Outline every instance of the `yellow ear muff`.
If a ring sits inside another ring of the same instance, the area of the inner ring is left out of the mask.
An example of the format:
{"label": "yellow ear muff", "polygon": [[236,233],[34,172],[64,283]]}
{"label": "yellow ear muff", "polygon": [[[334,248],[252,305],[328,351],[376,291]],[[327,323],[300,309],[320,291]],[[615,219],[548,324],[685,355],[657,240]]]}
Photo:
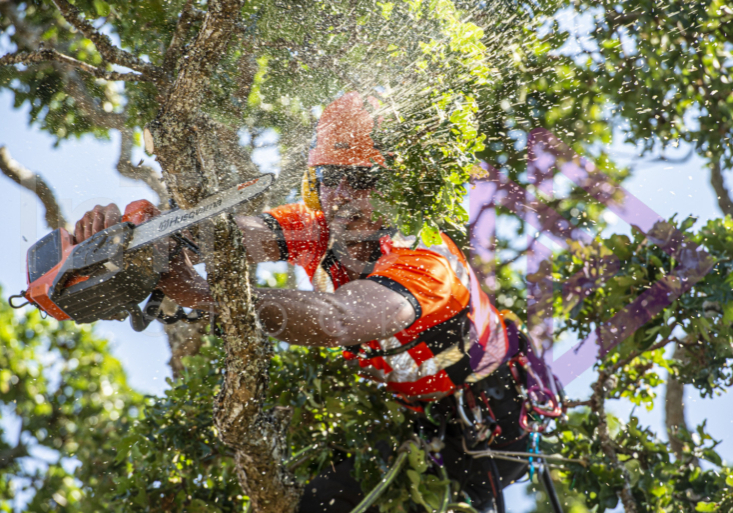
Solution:
{"label": "yellow ear muff", "polygon": [[301,188],[301,194],[305,204],[309,208],[315,210],[322,210],[319,198],[318,190],[318,186],[315,168],[312,167],[308,167],[303,176]]}

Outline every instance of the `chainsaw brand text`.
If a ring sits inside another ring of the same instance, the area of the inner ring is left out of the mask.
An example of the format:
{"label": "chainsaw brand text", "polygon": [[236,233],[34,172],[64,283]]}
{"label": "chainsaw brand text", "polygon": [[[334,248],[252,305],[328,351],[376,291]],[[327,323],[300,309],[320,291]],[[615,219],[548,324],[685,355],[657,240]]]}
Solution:
{"label": "chainsaw brand text", "polygon": [[222,199],[218,199],[210,204],[199,208],[194,209],[185,213],[163,221],[159,224],[158,229],[159,232],[179,224],[185,224],[210,211],[219,208],[222,204]]}

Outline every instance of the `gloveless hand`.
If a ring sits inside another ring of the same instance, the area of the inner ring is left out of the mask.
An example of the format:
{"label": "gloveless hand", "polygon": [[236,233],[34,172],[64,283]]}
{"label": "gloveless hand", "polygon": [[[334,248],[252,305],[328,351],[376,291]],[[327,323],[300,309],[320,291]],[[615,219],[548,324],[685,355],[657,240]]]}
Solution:
{"label": "gloveless hand", "polygon": [[[181,251],[170,261],[168,271],[161,274],[158,286],[166,295],[182,306],[197,307],[211,300],[208,291],[205,280],[196,272],[191,261],[186,255],[186,251]],[[113,203],[106,206],[97,205],[91,210],[85,213],[75,226],[74,237],[77,243],[84,241],[93,235],[122,221],[122,215],[117,205]],[[160,210],[151,205],[146,208],[138,211],[135,221],[138,224],[153,218],[160,214]]]}

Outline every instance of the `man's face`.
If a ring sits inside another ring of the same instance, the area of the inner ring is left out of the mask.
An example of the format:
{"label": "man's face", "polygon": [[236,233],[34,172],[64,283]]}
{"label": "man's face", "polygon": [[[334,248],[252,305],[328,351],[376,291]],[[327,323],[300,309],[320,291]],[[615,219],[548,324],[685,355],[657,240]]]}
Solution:
{"label": "man's face", "polygon": [[370,198],[374,188],[354,188],[347,177],[335,175],[331,180],[322,181],[320,187],[320,198],[325,217],[330,229],[332,236],[348,245],[360,242],[382,227],[382,221],[372,221],[373,208]]}

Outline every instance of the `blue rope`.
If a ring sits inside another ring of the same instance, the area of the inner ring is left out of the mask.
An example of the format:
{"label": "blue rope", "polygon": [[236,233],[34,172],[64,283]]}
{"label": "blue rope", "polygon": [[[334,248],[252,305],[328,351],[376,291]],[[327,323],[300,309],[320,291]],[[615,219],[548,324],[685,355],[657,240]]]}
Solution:
{"label": "blue rope", "polygon": [[[540,436],[541,436],[539,432],[531,432],[530,435],[530,447],[528,451],[529,453],[539,454],[539,446]],[[534,476],[535,468],[534,457],[529,457],[529,476],[530,482]]]}

